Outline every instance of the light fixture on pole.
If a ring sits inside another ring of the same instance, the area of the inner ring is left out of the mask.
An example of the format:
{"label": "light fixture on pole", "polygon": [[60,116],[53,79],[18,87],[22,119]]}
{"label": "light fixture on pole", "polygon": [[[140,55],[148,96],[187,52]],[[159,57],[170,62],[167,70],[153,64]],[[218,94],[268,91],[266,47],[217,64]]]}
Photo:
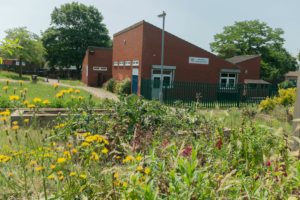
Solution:
{"label": "light fixture on pole", "polygon": [[162,37],[162,45],[161,60],[161,72],[160,87],[159,99],[162,104],[163,102],[163,66],[164,50],[164,32],[165,18],[166,14],[163,10],[163,13],[157,16],[160,18],[163,18],[163,22]]}

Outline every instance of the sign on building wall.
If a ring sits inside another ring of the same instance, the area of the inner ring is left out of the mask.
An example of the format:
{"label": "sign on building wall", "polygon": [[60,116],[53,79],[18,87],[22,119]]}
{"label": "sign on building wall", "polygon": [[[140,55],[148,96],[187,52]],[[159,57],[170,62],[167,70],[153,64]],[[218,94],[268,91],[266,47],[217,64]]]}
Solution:
{"label": "sign on building wall", "polygon": [[107,71],[107,67],[93,67],[93,70],[96,71]]}
{"label": "sign on building wall", "polygon": [[88,76],[88,66],[86,66],[86,76]]}
{"label": "sign on building wall", "polygon": [[192,57],[189,57],[189,64],[193,64],[204,65],[208,65],[209,63],[209,58]]}

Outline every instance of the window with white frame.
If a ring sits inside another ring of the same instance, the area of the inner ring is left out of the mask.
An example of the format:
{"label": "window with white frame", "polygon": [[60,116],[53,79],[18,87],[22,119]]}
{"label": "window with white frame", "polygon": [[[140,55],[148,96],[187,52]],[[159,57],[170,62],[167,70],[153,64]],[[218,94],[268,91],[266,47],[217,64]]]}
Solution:
{"label": "window with white frame", "polygon": [[114,63],[114,66],[118,66],[118,62],[116,60]]}
{"label": "window with white frame", "polygon": [[[19,66],[19,63],[21,62],[17,61],[16,62],[16,66]],[[22,66],[25,66],[25,62],[22,62]]]}
{"label": "window with white frame", "polygon": [[125,61],[125,66],[130,66],[130,64],[131,62],[129,61]]}
{"label": "window with white frame", "polygon": [[132,62],[132,66],[139,66],[139,61],[137,60],[133,61]]}
{"label": "window with white frame", "polygon": [[119,66],[123,66],[123,61],[119,61]]}
{"label": "window with white frame", "polygon": [[222,87],[234,87],[237,83],[237,74],[235,73],[221,73],[220,82]]}

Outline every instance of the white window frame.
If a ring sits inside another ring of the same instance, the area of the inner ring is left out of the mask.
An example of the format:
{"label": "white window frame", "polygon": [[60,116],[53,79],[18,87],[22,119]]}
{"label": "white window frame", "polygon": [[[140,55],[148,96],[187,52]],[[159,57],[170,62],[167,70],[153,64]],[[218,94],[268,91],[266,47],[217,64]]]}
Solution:
{"label": "white window frame", "polygon": [[125,66],[130,66],[131,65],[131,61],[125,61]]}
{"label": "white window frame", "polygon": [[[19,66],[19,61],[16,61],[16,66]],[[25,66],[25,62],[22,62],[22,66]]]}
{"label": "white window frame", "polygon": [[135,60],[133,61],[132,62],[132,66],[139,66],[139,60]]}
{"label": "white window frame", "polygon": [[[229,82],[229,80],[234,80],[234,84],[232,85],[236,86],[238,74],[237,73],[224,72],[220,73],[220,84],[222,88],[222,78],[223,80],[226,79],[226,87],[224,88],[230,89],[234,89],[234,87],[230,88],[228,88]],[[229,74],[233,74],[236,76],[234,77],[229,77]],[[222,77],[222,74],[227,74],[227,75],[226,77]]]}
{"label": "white window frame", "polygon": [[115,61],[114,64],[114,66],[118,66],[118,61]]}
{"label": "white window frame", "polygon": [[88,78],[88,65],[86,65],[86,75]]}
{"label": "white window frame", "polygon": [[93,70],[96,71],[107,71],[107,67],[95,67],[94,65]]}
{"label": "white window frame", "polygon": [[119,66],[123,66],[124,62],[123,61],[119,61]]}

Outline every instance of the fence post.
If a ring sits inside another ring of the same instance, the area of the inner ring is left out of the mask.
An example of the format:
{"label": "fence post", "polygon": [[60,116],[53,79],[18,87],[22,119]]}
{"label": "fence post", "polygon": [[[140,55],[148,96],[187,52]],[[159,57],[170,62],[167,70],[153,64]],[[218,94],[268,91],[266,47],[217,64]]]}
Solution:
{"label": "fence post", "polygon": [[239,109],[239,105],[240,101],[239,102],[240,98],[240,94],[241,84],[238,84],[238,89],[237,102],[237,106]]}

